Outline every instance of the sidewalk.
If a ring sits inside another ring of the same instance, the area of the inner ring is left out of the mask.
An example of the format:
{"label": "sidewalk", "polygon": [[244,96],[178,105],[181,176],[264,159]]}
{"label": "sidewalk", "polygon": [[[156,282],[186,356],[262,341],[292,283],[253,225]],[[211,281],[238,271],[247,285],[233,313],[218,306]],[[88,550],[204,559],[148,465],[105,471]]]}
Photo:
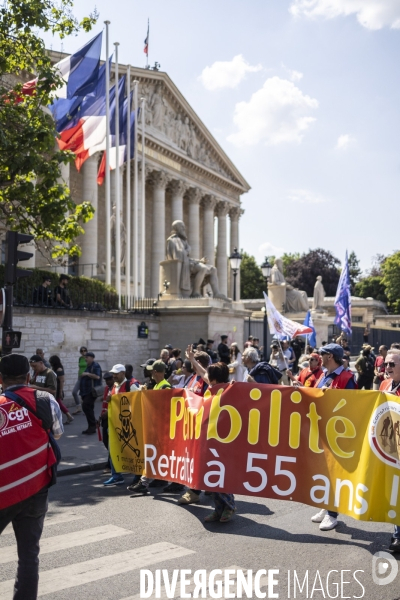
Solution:
{"label": "sidewalk", "polygon": [[99,441],[97,433],[92,435],[87,435],[80,433],[87,428],[87,423],[86,418],[83,413],[74,416],[74,421],[70,424],[64,426],[64,433],[58,442],[61,449],[62,459],[58,467],[58,476],[67,475],[105,468],[107,459],[107,451],[103,443]]}

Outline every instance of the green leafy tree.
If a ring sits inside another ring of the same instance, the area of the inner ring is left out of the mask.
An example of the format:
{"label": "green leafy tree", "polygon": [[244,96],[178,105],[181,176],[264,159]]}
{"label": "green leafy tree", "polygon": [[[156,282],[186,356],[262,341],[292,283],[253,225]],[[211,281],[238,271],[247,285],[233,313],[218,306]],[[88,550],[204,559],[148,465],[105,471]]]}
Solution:
{"label": "green leafy tree", "polygon": [[385,287],[385,292],[388,299],[390,310],[397,313],[400,309],[400,251],[398,251],[385,259],[381,266],[383,277],[382,282]]}
{"label": "green leafy tree", "polygon": [[371,297],[377,300],[387,303],[388,299],[386,295],[386,289],[381,276],[369,276],[362,279],[355,284],[355,295],[359,297],[366,298]]}
{"label": "green leafy tree", "polygon": [[322,280],[327,296],[335,296],[339,279],[339,270],[340,262],[330,251],[318,248],[300,256],[297,260],[293,260],[287,267],[286,272],[286,279],[289,284],[296,288],[306,291],[308,296],[313,296],[315,282],[318,275],[322,275]]}
{"label": "green leafy tree", "polygon": [[[63,84],[63,80],[53,68],[40,35],[41,32],[51,32],[63,37],[73,34],[82,28],[89,32],[96,19],[96,15],[88,16],[78,23],[72,13],[73,0],[7,0],[0,9],[0,222],[7,228],[34,235],[36,240],[42,240],[44,247],[52,252],[53,257],[80,254],[80,250],[74,241],[83,230],[81,224],[93,217],[93,209],[89,201],[76,205],[71,198],[69,189],[61,179],[61,166],[71,161],[74,156],[70,153],[55,150],[56,131],[54,122],[46,107],[51,103],[51,93]],[[36,92],[30,96],[21,95],[22,84],[17,82],[25,73],[34,73],[38,78]]]}
{"label": "green leafy tree", "polygon": [[242,251],[241,250],[242,260],[240,268],[241,299],[256,299],[263,298],[263,291],[266,291],[266,284],[261,269],[258,265],[254,257]]}
{"label": "green leafy tree", "polygon": [[287,275],[289,266],[295,261],[300,259],[302,255],[298,252],[292,253],[286,253],[286,252],[281,256],[283,257],[280,257],[283,262],[283,268],[284,276],[286,277]]}
{"label": "green leafy tree", "polygon": [[350,277],[351,293],[354,294],[355,292],[355,286],[357,282],[360,278],[362,271],[359,265],[359,260],[353,250],[348,256],[349,275]]}

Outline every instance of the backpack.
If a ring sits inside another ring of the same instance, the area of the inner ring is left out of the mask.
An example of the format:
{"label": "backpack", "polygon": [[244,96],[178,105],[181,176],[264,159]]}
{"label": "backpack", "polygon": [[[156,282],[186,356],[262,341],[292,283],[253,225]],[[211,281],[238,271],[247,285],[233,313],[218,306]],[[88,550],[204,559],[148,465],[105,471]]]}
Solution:
{"label": "backpack", "polygon": [[365,365],[364,374],[367,375],[374,375],[374,362],[372,358],[367,356],[366,358],[365,356]]}

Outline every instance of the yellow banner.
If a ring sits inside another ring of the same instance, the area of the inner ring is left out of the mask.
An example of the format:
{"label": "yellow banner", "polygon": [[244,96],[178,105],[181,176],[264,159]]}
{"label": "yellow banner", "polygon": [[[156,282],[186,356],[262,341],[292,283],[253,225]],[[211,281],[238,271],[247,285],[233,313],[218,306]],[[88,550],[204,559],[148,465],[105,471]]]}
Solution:
{"label": "yellow banner", "polygon": [[347,390],[326,390],[255,384],[237,383],[215,389],[203,398],[185,390],[168,390],[137,392],[112,397],[109,430],[112,460],[117,470],[141,474],[145,470],[148,477],[184,483],[191,488],[291,500],[344,513],[357,519],[400,523],[400,405],[398,397],[380,392]]}

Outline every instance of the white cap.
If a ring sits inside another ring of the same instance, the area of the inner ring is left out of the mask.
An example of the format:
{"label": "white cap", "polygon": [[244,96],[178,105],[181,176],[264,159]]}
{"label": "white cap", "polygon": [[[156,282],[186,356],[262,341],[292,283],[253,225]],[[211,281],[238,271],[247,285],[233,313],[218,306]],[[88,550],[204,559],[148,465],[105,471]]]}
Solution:
{"label": "white cap", "polygon": [[124,365],[122,364],[118,364],[114,365],[110,371],[110,372],[115,374],[116,373],[125,372],[126,370]]}

